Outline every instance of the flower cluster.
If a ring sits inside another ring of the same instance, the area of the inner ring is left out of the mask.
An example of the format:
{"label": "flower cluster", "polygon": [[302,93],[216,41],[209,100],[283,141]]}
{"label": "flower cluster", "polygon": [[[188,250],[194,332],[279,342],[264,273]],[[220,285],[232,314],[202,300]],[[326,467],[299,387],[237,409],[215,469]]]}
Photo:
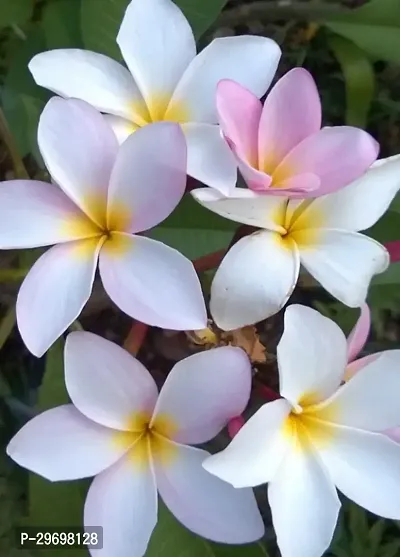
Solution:
{"label": "flower cluster", "polygon": [[[371,278],[389,266],[387,249],[361,232],[369,228],[384,214],[400,187],[400,156],[378,161],[379,144],[365,131],[347,126],[321,127],[321,103],[312,76],[305,69],[293,68],[272,87],[263,105],[260,100],[270,86],[280,58],[280,47],[267,37],[245,36],[216,39],[198,55],[189,23],[172,0],[131,0],[116,38],[127,67],[97,53],[73,49],[36,54],[29,66],[36,83],[56,93],[43,110],[38,127],[38,144],[52,181],[14,180],[0,184],[0,250],[53,246],[39,257],[23,282],[17,300],[17,323],[24,343],[39,358],[74,323],[90,296],[97,268],[106,293],[121,310],[143,324],[177,330],[201,330],[207,326],[207,308],[193,263],[173,248],[147,237],[145,233],[168,217],[185,195],[187,174],[206,185],[190,192],[196,201],[217,214],[256,229],[232,245],[217,270],[211,286],[210,315],[221,330],[228,331],[259,322],[282,310],[295,288],[301,265],[335,298],[350,307],[361,308],[361,317],[348,340],[337,325],[311,308],[291,304],[284,314],[284,331],[277,349],[281,397],[261,407],[236,433],[226,450],[214,455],[194,446],[210,441],[245,410],[251,394],[251,363],[241,348],[219,347],[193,355],[175,365],[160,391],[144,365],[120,347],[86,331],[70,333],[65,344],[65,380],[71,403],[45,412],[28,422],[12,439],[6,451],[17,463],[54,482],[95,476],[85,502],[84,524],[104,526],[103,557],[143,557],[157,520],[158,493],[172,513],[190,530],[211,540],[231,544],[249,543],[263,537],[264,525],[251,488],[269,481],[268,496],[279,547],[283,557],[320,557],[331,542],[340,507],[336,488],[355,502],[381,516],[400,519],[400,373],[400,351],[394,350],[356,359],[369,333],[369,311],[365,303]],[[246,184],[237,184],[238,170]]]}

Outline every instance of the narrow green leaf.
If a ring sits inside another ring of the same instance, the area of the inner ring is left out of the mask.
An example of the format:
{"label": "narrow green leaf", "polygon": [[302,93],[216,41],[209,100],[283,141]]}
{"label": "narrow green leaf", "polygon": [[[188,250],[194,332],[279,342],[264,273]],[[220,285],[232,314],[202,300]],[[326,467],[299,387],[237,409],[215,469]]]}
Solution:
{"label": "narrow green leaf", "polygon": [[373,0],[363,6],[355,10],[350,11],[347,15],[340,17],[341,21],[329,21],[323,22],[326,26],[336,33],[352,41],[360,48],[376,59],[380,59],[400,63],[400,3],[396,0]]}
{"label": "narrow green leaf", "polygon": [[64,341],[61,337],[48,351],[46,355],[46,359],[45,372],[42,384],[39,391],[38,410],[44,411],[59,405],[65,404],[69,402],[69,396],[65,386],[63,353],[64,349]]}
{"label": "narrow green leaf", "polygon": [[[195,535],[182,526],[168,510],[160,499],[159,502],[158,522],[150,541],[145,557],[252,557],[268,557],[268,553],[262,542],[239,546],[223,545],[210,542]],[[195,504],[195,500],[191,503]]]}
{"label": "narrow green leaf", "polygon": [[375,87],[375,75],[373,67],[365,52],[358,47],[352,42],[337,35],[329,38],[329,45],[336,57],[341,67],[344,76],[346,91],[346,124],[363,128],[367,128],[367,122]]}
{"label": "narrow green leaf", "polygon": [[102,53],[116,59],[121,59],[121,55],[116,40],[117,35],[124,13],[130,0],[81,0],[81,28],[84,46],[87,49]]}
{"label": "narrow green leaf", "polygon": [[82,41],[80,25],[80,18],[81,0],[74,0],[72,3],[71,0],[53,0],[45,4],[42,16],[41,24],[44,32],[47,49],[66,48],[78,48],[83,46]]}
{"label": "narrow green leaf", "polygon": [[11,25],[21,25],[28,21],[32,14],[34,5],[34,0],[2,0],[0,3],[0,28],[2,28]]}
{"label": "narrow green leaf", "polygon": [[228,0],[175,0],[175,2],[183,11],[191,25],[196,38],[200,37],[214,22],[226,4]]}
{"label": "narrow green leaf", "polygon": [[2,318],[0,322],[0,351],[9,337],[15,325],[16,321],[16,316],[15,307],[14,305],[7,309],[5,314]]}

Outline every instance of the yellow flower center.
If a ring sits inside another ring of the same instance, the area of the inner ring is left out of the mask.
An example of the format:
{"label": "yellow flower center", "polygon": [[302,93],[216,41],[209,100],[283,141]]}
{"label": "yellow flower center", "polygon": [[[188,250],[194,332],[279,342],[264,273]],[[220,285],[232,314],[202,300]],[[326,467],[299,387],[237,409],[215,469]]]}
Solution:
{"label": "yellow flower center", "polygon": [[313,200],[304,200],[293,210],[289,208],[289,202],[284,206],[279,207],[273,218],[274,223],[280,227],[278,238],[282,246],[292,250],[293,241],[298,246],[304,248],[310,247],[315,244],[324,221],[324,216],[321,211],[311,205]]}
{"label": "yellow flower center", "polygon": [[136,102],[131,104],[132,116],[132,131],[151,123],[162,121],[167,121],[179,123],[185,123],[190,121],[190,116],[188,107],[182,101],[171,102],[170,96],[166,95],[154,95],[147,99],[147,105],[143,102]]}
{"label": "yellow flower center", "polygon": [[150,454],[153,461],[158,461],[165,465],[171,463],[174,459],[176,455],[176,448],[169,440],[178,427],[170,416],[159,414],[152,423],[150,414],[142,413],[136,413],[129,418],[128,423],[129,431],[116,431],[113,437],[113,443],[127,449],[128,457],[134,465],[142,469],[149,465]]}

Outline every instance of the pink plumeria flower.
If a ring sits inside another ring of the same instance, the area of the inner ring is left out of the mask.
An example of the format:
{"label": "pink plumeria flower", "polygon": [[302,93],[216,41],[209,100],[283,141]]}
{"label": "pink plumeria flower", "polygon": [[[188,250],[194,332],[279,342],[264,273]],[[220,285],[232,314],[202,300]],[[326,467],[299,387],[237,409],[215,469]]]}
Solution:
{"label": "pink plumeria flower", "polygon": [[379,144],[363,130],[347,126],[321,128],[321,103],[316,85],[310,73],[303,69],[295,68],[282,77],[272,89],[263,106],[255,95],[240,84],[230,80],[224,80],[219,83],[217,91],[217,107],[222,131],[236,157],[241,172],[250,189],[272,195],[291,197],[315,197],[338,190],[363,174],[378,157]]}
{"label": "pink plumeria flower", "polygon": [[387,351],[374,361],[369,363],[363,371],[341,386],[347,366],[348,348],[344,334],[335,323],[312,309],[298,305],[292,305],[285,311],[284,332],[277,349],[281,399],[263,405],[240,430],[225,450],[205,460],[204,468],[237,488],[260,485],[269,481],[268,494],[274,527],[282,557],[320,557],[331,543],[341,505],[335,488],[359,505],[380,516],[395,519],[400,519],[400,445],[379,432],[400,422],[399,392],[400,388],[400,350]]}
{"label": "pink plumeria flower", "polygon": [[228,252],[217,271],[212,284],[210,309],[216,323],[222,330],[231,330],[260,321],[279,311],[288,300],[298,280],[300,264],[333,296],[350,307],[360,307],[365,301],[371,277],[386,270],[389,263],[388,251],[374,240],[357,232],[369,228],[384,214],[400,187],[400,156],[376,162],[361,178],[339,191],[311,200],[299,200],[265,195],[246,189],[237,188],[228,198],[209,188],[196,189],[191,193],[202,205],[218,214],[235,221],[261,228],[261,230],[239,240]]}
{"label": "pink plumeria flower", "polygon": [[49,410],[29,421],[13,438],[7,448],[7,454],[22,466],[52,481],[61,481],[95,476],[87,495],[84,512],[84,524],[103,526],[103,550],[92,550],[93,557],[141,557],[145,552],[152,532],[157,522],[157,491],[169,509],[187,528],[204,537],[218,542],[240,544],[254,541],[264,534],[264,525],[251,489],[238,490],[209,474],[202,467],[202,461],[210,455],[207,451],[187,445],[204,443],[214,437],[224,428],[231,417],[243,411],[249,399],[251,386],[251,365],[245,353],[239,348],[221,347],[191,356],[176,364],[169,375],[159,395],[154,380],[143,365],[120,347],[91,333],[78,332],[68,335],[65,350],[65,381],[72,403]]}
{"label": "pink plumeria flower", "polygon": [[233,79],[245,86],[258,97],[265,94],[274,76],[281,54],[279,46],[270,39],[257,36],[240,36],[215,39],[196,57],[196,44],[190,25],[181,11],[171,0],[132,0],[125,13],[117,38],[117,42],[128,69],[112,59],[94,52],[76,49],[53,50],[36,55],[29,64],[29,68],[38,84],[62,96],[80,98],[90,103],[104,113],[121,142],[137,129],[150,123],[164,120],[181,123],[188,144],[188,174],[206,184],[227,192],[236,185],[237,169],[235,160],[220,132],[215,104],[215,93],[218,82],[224,78]]}
{"label": "pink plumeria flower", "polygon": [[103,285],[111,299],[127,314],[145,323],[171,329],[200,329],[206,326],[207,316],[200,284],[191,262],[178,252],[162,243],[136,234],[158,224],[170,214],[184,194],[186,182],[186,149],[184,136],[178,124],[164,122],[149,126],[135,134],[119,148],[114,133],[98,111],[83,101],[54,98],[47,105],[39,121],[38,141],[45,163],[56,185],[37,181],[18,180],[0,183],[0,249],[27,248],[57,244],[38,259],[23,282],[17,300],[17,317],[20,334],[32,354],[41,356],[78,316],[90,296],[98,262]]}

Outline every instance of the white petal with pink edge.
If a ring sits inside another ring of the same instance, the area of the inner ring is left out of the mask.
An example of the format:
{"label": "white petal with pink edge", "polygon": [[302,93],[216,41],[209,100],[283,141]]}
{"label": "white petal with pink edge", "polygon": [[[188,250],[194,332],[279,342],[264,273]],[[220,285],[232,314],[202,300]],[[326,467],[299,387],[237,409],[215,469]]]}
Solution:
{"label": "white petal with pink edge", "polygon": [[21,466],[51,481],[71,480],[93,476],[114,464],[128,449],[114,442],[115,431],[101,426],[84,417],[71,403],[45,411],[28,422],[12,439],[7,447],[7,454]]}
{"label": "white petal with pink edge", "polygon": [[391,440],[384,435],[341,426],[331,426],[332,441],[320,449],[319,453],[334,483],[343,494],[357,504],[373,513],[386,518],[400,519],[400,445]]}
{"label": "white petal with pink edge", "polygon": [[180,253],[160,242],[141,236],[131,236],[124,234],[115,234],[112,240],[106,243],[100,254],[100,272],[104,287],[112,300],[127,314],[144,323],[168,329],[183,330],[193,330],[205,328],[207,321],[206,309],[200,283],[192,263]]}
{"label": "white petal with pink edge", "polygon": [[38,357],[42,356],[55,341],[79,315],[90,296],[96,270],[99,251],[103,240],[92,239],[67,243],[52,247],[36,261],[22,284],[18,295],[16,307],[18,327],[22,338],[29,350]]}
{"label": "white petal with pink edge", "polygon": [[377,222],[381,216],[385,213],[394,197],[400,188],[400,155],[375,162],[367,172],[357,180],[341,190],[314,200],[310,206],[299,216],[298,222],[299,228],[302,222],[315,222],[318,227],[318,222],[325,227],[338,228],[353,231],[358,231],[367,229]]}
{"label": "white petal with pink edge", "polygon": [[132,0],[127,8],[118,34],[117,41],[126,62],[147,103],[150,113],[157,109],[158,102],[166,108],[169,100],[179,80],[187,67],[196,54],[196,44],[190,25],[181,11],[172,0]]}
{"label": "white petal with pink edge", "polygon": [[373,138],[363,130],[346,126],[325,128],[306,138],[285,157],[275,171],[280,181],[294,174],[313,173],[320,177],[321,183],[319,195],[330,193],[347,185],[362,175],[376,159],[380,147]]}
{"label": "white petal with pink edge", "polygon": [[184,74],[175,91],[171,101],[171,106],[177,105],[187,107],[187,111],[190,116],[189,122],[218,123],[218,118],[215,100],[216,89],[219,81],[223,79],[232,79],[247,88],[258,97],[262,96],[268,88],[275,74],[281,54],[279,46],[271,39],[255,36],[237,36],[214,39],[191,63]]}
{"label": "white petal with pink edge", "polygon": [[276,474],[288,449],[288,443],[283,434],[284,423],[290,412],[291,406],[284,398],[264,405],[243,425],[226,449],[212,456],[204,461],[203,466],[210,473],[231,484],[236,488],[251,487],[263,484],[271,480]]}
{"label": "white petal with pink edge", "polygon": [[157,485],[161,497],[169,509],[185,527],[201,536],[214,541],[229,544],[242,544],[252,542],[261,538],[264,533],[264,526],[252,489],[235,489],[230,485],[206,472],[202,467],[202,462],[210,455],[206,451],[188,446],[173,444],[176,452],[174,460],[165,466],[156,460],[154,463]]}
{"label": "white petal with pink edge", "polygon": [[234,81],[225,79],[220,81],[217,87],[216,101],[219,121],[223,132],[236,147],[237,154],[252,165],[258,167],[258,131],[262,110],[262,105],[258,97],[244,87]]}
{"label": "white petal with pink edge", "polygon": [[276,475],[268,486],[268,497],[271,508],[273,525],[276,533],[278,546],[282,557],[320,557],[330,545],[336,525],[341,504],[333,483],[320,459],[309,447],[299,447],[293,442],[290,451]]}
{"label": "white petal with pink edge", "polygon": [[249,400],[251,387],[251,364],[246,354],[242,349],[235,347],[220,347],[205,352],[192,355],[179,362],[174,366],[162,388],[152,420],[157,420],[157,414],[166,415],[171,418],[175,426],[171,438],[175,441],[182,443],[197,444],[203,443],[215,437],[227,424],[230,418],[242,414]]}
{"label": "white petal with pink edge", "polygon": [[271,90],[265,101],[258,130],[259,168],[271,173],[286,155],[304,139],[320,130],[321,122],[321,103],[316,85],[310,73],[302,68],[295,68],[283,76]]}
{"label": "white petal with pink edge", "polygon": [[186,183],[187,152],[185,138],[180,126],[170,122],[159,122],[140,129],[130,136],[119,149],[111,175],[108,196],[107,219],[109,229],[133,233],[149,229],[155,226],[165,219],[176,207],[184,194]]}
{"label": "white petal with pink edge", "polygon": [[85,102],[76,100],[65,100],[54,96],[48,103],[43,111],[39,121],[38,132],[38,141],[40,150],[46,165],[53,179],[82,210],[100,226],[104,226],[108,186],[112,168],[114,164],[118,148],[118,142],[112,130],[98,111]]}
{"label": "white petal with pink edge", "polygon": [[[281,395],[290,401],[294,406],[298,404],[302,405],[302,398],[306,398],[307,404],[316,404],[334,393],[342,381],[347,361],[347,345],[345,336],[338,325],[312,308],[295,304],[288,307],[285,312],[284,319],[284,331],[277,348],[277,352]],[[324,365],[320,366],[323,360]]]}
{"label": "white petal with pink edge", "polygon": [[212,187],[227,195],[234,189],[237,177],[237,167],[235,159],[221,133],[219,126],[210,124],[202,124],[194,123],[192,124],[183,124],[182,128],[185,134],[188,152],[187,169],[187,173],[192,177],[207,185]]}
{"label": "white petal with pink edge", "polygon": [[[145,105],[142,97],[129,71],[123,66],[111,58],[104,55],[86,50],[74,49],[58,49],[36,54],[29,63],[29,68],[37,84],[50,90],[63,97],[81,99],[87,102],[102,112],[114,114],[121,117],[142,122],[141,114]],[[135,114],[135,108],[140,108],[139,113]]]}
{"label": "white petal with pink edge", "polygon": [[348,348],[348,362],[352,361],[356,358],[363,348],[367,341],[370,329],[371,323],[371,313],[368,304],[363,304],[361,307],[361,312],[359,317],[347,340]]}
{"label": "white petal with pink edge", "polygon": [[381,353],[378,357],[366,364],[364,368],[339,389],[327,404],[332,410],[329,414],[331,422],[372,431],[381,431],[400,425],[400,407],[399,403],[400,381],[400,350],[392,350]]}
{"label": "white petal with pink edge", "polygon": [[97,476],[93,481],[88,492],[84,509],[84,523],[86,527],[97,525],[103,527],[103,548],[91,550],[92,557],[142,557],[146,551],[149,540],[157,521],[157,492],[154,476],[148,456],[144,456],[145,461],[140,469],[131,459],[130,453],[115,464]]}
{"label": "white petal with pink edge", "polygon": [[202,205],[206,208],[230,220],[248,225],[267,229],[273,231],[285,233],[285,230],[280,222],[282,222],[287,200],[283,198],[278,198],[266,196],[246,189],[236,188],[228,198],[221,194],[221,193],[208,188],[200,188],[192,191],[192,196]]}
{"label": "white petal with pink edge", "polygon": [[345,375],[343,380],[347,381],[351,378],[368,364],[373,361],[380,356],[384,352],[380,352],[368,355],[350,362],[347,367]]}
{"label": "white petal with pink edge", "polygon": [[99,230],[86,215],[82,213],[66,195],[55,185],[32,180],[13,180],[5,182],[0,182],[0,249],[14,249],[44,246],[99,235]]}
{"label": "white petal with pink edge", "polygon": [[306,234],[307,241],[298,246],[301,262],[311,275],[331,294],[340,301],[350,307],[359,307],[365,302],[369,285],[372,277],[385,271],[389,264],[389,254],[383,246],[374,240],[364,235],[343,230],[325,229],[311,230],[311,235]]}
{"label": "white petal with pink edge", "polygon": [[297,282],[299,270],[299,258],[295,244],[283,246],[283,241],[279,235],[268,231],[261,231],[241,239],[232,247],[224,258],[215,275],[211,288],[210,310],[216,324],[223,330],[231,330],[258,322],[278,312],[284,305],[290,296]]}
{"label": "white petal with pink edge", "polygon": [[79,410],[90,419],[105,426],[122,430],[133,430],[136,424],[139,432],[143,429],[143,414],[151,416],[158,396],[158,389],[153,379],[147,370],[140,362],[121,347],[110,341],[89,332],[73,332],[67,338],[65,349],[65,378],[67,389],[72,401]]}

